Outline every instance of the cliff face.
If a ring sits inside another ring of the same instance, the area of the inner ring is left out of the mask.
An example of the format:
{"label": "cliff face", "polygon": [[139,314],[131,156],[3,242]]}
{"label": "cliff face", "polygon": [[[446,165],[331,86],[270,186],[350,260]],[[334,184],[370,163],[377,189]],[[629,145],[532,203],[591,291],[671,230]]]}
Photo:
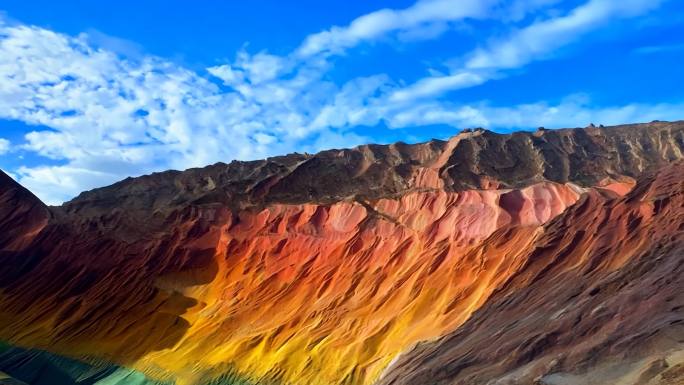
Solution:
{"label": "cliff face", "polygon": [[[671,366],[684,359],[672,352],[683,351],[681,279],[684,222],[683,191],[684,123],[662,123],[500,135],[482,130],[460,134],[450,140],[413,145],[365,146],[310,155],[291,155],[262,161],[221,164],[180,172],[173,171],[132,179],[86,193],[60,207],[48,207],[3,174],[0,185],[0,339],[16,347],[36,349],[98,365],[108,363],[138,370],[152,380],[191,384],[258,382],[292,384],[387,384],[484,383],[495,380],[526,384],[535,379],[552,383],[622,364],[638,369],[645,359],[660,363],[652,377],[678,374]],[[20,379],[22,364],[6,364],[0,356],[0,369]]]}

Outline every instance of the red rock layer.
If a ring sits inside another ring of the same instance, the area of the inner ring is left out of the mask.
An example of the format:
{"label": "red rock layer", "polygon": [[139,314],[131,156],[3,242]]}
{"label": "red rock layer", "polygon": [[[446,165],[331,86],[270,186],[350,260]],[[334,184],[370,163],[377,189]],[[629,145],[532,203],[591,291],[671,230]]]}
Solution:
{"label": "red rock layer", "polygon": [[515,236],[523,229],[499,230],[485,242],[494,253],[526,261],[474,315],[453,333],[434,342],[423,344],[406,353],[386,371],[380,384],[631,384],[684,384],[684,164],[679,164],[665,169],[639,182],[633,191],[621,199],[590,191],[565,213],[546,225],[543,231],[523,242],[511,243],[504,239]]}
{"label": "red rock layer", "polygon": [[[641,182],[623,199],[643,173],[684,157],[684,122],[647,124],[501,135],[482,130],[463,133],[449,140],[412,145],[366,146],[311,155],[297,154],[260,161],[223,164],[180,172],[171,171],[125,181],[86,193],[63,206],[48,208],[3,174],[0,183],[0,340],[89,360],[107,360],[142,370],[153,377],[194,385],[228,371],[248,379],[310,385],[371,384],[385,370],[384,383],[473,383],[540,380],[557,383],[572,372],[648,356],[648,345],[655,353],[677,348],[681,291],[681,164]],[[406,353],[415,343],[434,340],[450,332],[454,334]]]}
{"label": "red rock layer", "polygon": [[580,188],[543,182],[523,189],[482,191],[410,193],[400,198],[331,204],[271,205],[261,210],[249,210],[232,214],[221,208],[187,209],[168,218],[170,233],[130,243],[110,238],[100,226],[81,224],[76,228],[63,224],[45,227],[29,248],[5,257],[6,263],[23,266],[22,271],[3,271],[0,305],[0,338],[22,346],[43,348],[62,354],[103,358],[134,367],[160,378],[174,378],[180,383],[191,383],[232,369],[252,379],[274,378],[291,384],[306,378],[308,384],[370,383],[392,359],[418,341],[435,338],[463,323],[524,260],[491,253],[480,243],[499,229],[519,227],[526,229],[508,241],[518,243],[535,233],[539,225],[560,214],[579,197]]}

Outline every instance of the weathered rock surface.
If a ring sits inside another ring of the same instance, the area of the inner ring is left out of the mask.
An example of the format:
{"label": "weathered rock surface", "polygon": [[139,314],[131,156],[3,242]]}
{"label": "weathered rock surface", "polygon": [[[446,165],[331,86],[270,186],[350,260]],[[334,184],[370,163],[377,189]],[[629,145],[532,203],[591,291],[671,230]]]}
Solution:
{"label": "weathered rock surface", "polygon": [[[581,383],[592,376],[602,381],[617,372],[644,381],[678,381],[682,359],[683,247],[684,122],[646,124],[501,135],[482,130],[462,133],[452,139],[413,145],[365,146],[310,155],[294,155],[153,174],[84,193],[61,207],[48,207],[4,174],[0,176],[0,340],[21,348],[39,349],[98,365],[104,362],[138,370],[152,379],[187,384],[279,383],[316,385],[385,383],[390,384]],[[0,361],[0,369],[21,382],[31,359]],[[70,368],[74,378],[93,378]]]}
{"label": "weathered rock surface", "polygon": [[583,186],[624,182],[647,171],[684,157],[684,121],[624,125],[612,127],[595,127],[500,134],[481,129],[462,133],[446,141],[435,140],[419,144],[365,145],[350,149],[324,151],[314,155],[293,154],[248,162],[219,163],[203,168],[184,171],[169,171],[125,180],[111,186],[86,192],[62,207],[66,213],[88,218],[106,216],[121,230],[126,223],[133,227],[130,231],[133,235],[141,233],[139,226],[162,226],[166,213],[188,205],[220,205],[234,210],[277,203],[332,203],[343,200],[397,197],[412,191],[460,191],[472,189],[518,188],[545,181],[561,183],[571,182]]}
{"label": "weathered rock surface", "polygon": [[657,384],[684,383],[684,209],[684,164],[679,162],[641,180],[633,191],[621,198],[610,198],[590,191],[565,213],[546,225],[541,236],[519,244],[507,257],[527,260],[526,265],[510,277],[485,304],[457,330],[436,341],[422,344],[404,355],[389,368],[380,384]]}

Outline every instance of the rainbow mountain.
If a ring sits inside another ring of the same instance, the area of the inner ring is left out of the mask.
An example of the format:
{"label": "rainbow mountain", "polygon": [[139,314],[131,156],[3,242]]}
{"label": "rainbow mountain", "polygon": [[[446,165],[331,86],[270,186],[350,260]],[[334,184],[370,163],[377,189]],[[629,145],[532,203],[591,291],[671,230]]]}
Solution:
{"label": "rainbow mountain", "polygon": [[256,161],[220,163],[203,168],[155,173],[87,192],[60,206],[47,206],[4,173],[0,175],[0,384],[56,385],[231,384],[297,385],[576,384],[684,384],[684,122],[653,123],[498,134],[484,129],[466,130],[446,141],[436,140],[417,144],[367,145],[312,154],[293,154]]}

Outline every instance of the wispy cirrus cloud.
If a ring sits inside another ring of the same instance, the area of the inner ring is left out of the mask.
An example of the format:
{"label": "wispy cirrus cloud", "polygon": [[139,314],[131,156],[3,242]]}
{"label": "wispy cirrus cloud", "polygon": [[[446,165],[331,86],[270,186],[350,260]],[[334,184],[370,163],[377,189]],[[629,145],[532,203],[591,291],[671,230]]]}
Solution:
{"label": "wispy cirrus cloud", "polygon": [[633,52],[637,54],[647,54],[666,53],[671,52],[684,51],[684,44],[662,44],[664,45],[659,45],[645,46],[637,48]]}
{"label": "wispy cirrus cloud", "polygon": [[320,54],[328,55],[341,53],[346,49],[353,47],[362,42],[366,42],[381,38],[391,33],[400,33],[400,35],[416,38],[422,36],[434,37],[445,30],[444,23],[470,18],[490,18],[492,7],[497,4],[499,0],[421,0],[410,7],[398,10],[390,9],[383,9],[358,17],[348,25],[343,27],[336,26],[324,31],[308,36],[296,52],[297,56],[308,57]]}
{"label": "wispy cirrus cloud", "polygon": [[602,0],[591,0],[561,15],[540,19],[527,26],[511,31],[506,37],[493,39],[490,43],[467,54],[462,58],[454,61],[464,63],[454,67],[450,74],[426,77],[396,92],[394,96],[394,100],[411,100],[439,96],[447,92],[479,85],[506,74],[502,71],[523,67],[531,62],[550,58],[560,49],[576,42],[588,33],[608,26],[611,21],[636,17],[656,8],[664,1],[658,0],[628,0],[624,1]]}
{"label": "wispy cirrus cloud", "polygon": [[596,107],[588,95],[577,94],[567,96],[558,103],[538,102],[521,104],[510,106],[498,106],[485,102],[462,105],[450,103],[424,103],[395,114],[389,122],[392,126],[401,127],[416,125],[445,124],[464,127],[497,127],[501,129],[513,129],[523,127],[582,127],[592,122],[596,124],[613,125],[630,122],[645,122],[655,120],[680,120],[684,103],[662,103],[654,104],[632,103],[624,105],[612,105]]}
{"label": "wispy cirrus cloud", "polygon": [[660,0],[592,0],[573,9],[566,15],[536,22],[524,28],[515,31],[504,39],[494,42],[487,47],[476,50],[468,60],[465,68],[472,69],[497,69],[518,68],[534,60],[544,59],[558,49],[576,41],[586,34],[605,26],[607,21],[636,17],[658,7],[663,2]]}
{"label": "wispy cirrus cloud", "polygon": [[410,86],[397,90],[391,95],[390,100],[396,102],[413,101],[417,99],[433,97],[452,90],[466,88],[482,84],[490,78],[485,74],[465,71],[445,76],[433,76],[424,78],[419,80]]}

